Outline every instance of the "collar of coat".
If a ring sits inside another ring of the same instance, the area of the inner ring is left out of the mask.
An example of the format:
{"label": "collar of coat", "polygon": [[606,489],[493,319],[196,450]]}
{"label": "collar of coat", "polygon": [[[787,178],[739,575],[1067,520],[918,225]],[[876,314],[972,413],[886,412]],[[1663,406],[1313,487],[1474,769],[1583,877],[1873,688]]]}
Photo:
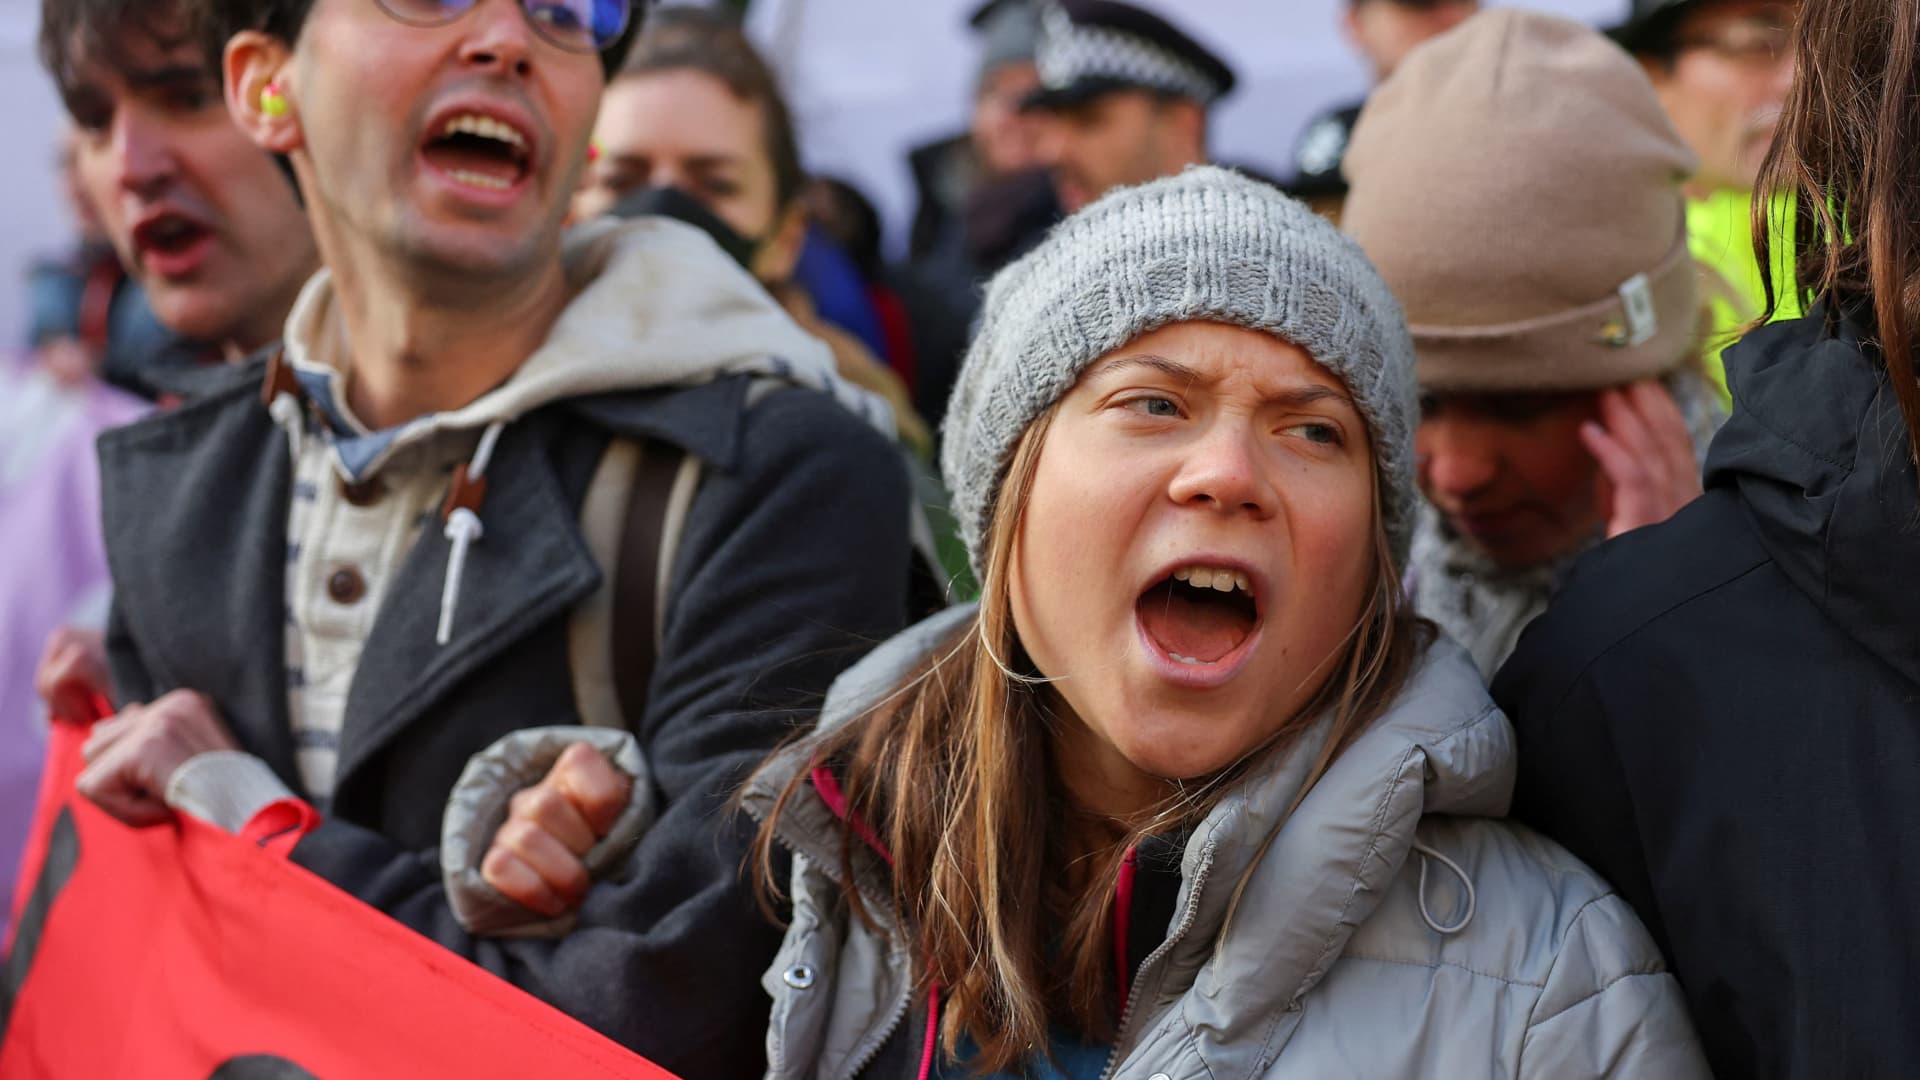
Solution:
{"label": "collar of coat", "polygon": [[[298,791],[284,675],[286,524],[291,478],[288,443],[259,399],[268,361],[265,355],[200,381],[195,401],[107,433],[100,440],[103,530],[118,606],[164,621],[136,644],[155,681],[163,687],[192,686],[212,695],[226,715],[250,717],[254,751]],[[601,574],[573,525],[579,507],[555,461],[539,447],[585,425],[616,436],[663,439],[723,473],[738,467],[745,430],[750,376],[737,376],[689,387],[602,395],[557,402],[509,429],[489,473],[487,543],[475,547],[460,633],[448,647],[435,646],[433,628],[449,543],[439,529],[426,529],[403,562],[367,643],[348,706],[354,721],[343,737],[339,770],[341,789],[397,735],[432,707],[447,689],[513,648],[526,631],[564,613],[599,586]],[[254,657],[255,663],[226,664],[221,657]]]}
{"label": "collar of coat", "polygon": [[[1416,826],[1426,814],[1505,816],[1514,782],[1515,746],[1511,725],[1490,699],[1471,660],[1458,646],[1441,638],[1429,647],[1396,702],[1343,752],[1287,817],[1331,726],[1323,718],[1293,748],[1235,786],[1194,830],[1181,856],[1181,883],[1172,925],[1183,929],[1165,959],[1133,993],[1139,1001],[1186,993],[1194,1037],[1227,1045],[1244,1037],[1240,1025],[1293,1007],[1323,978],[1357,928],[1371,915],[1414,848]],[[933,649],[947,648],[970,624],[976,609],[967,605],[938,614],[883,645],[836,681],[820,721],[823,729],[857,718],[893,691],[902,675]],[[838,873],[842,822],[817,793],[809,789],[789,804],[778,828],[782,841],[830,874]],[[789,777],[809,765],[810,747],[804,743],[780,754],[751,781],[742,798],[747,810],[764,820]],[[884,860],[863,845],[855,849],[854,871],[872,912],[884,915],[890,890]]]}

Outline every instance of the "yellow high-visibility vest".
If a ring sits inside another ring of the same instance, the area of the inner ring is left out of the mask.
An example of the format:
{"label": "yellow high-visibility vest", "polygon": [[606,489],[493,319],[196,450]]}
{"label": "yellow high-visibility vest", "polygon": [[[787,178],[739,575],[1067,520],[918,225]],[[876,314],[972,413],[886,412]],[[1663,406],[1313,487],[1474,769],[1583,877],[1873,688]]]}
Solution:
{"label": "yellow high-visibility vest", "polygon": [[[1730,401],[1721,354],[1764,309],[1764,293],[1758,264],[1754,256],[1750,220],[1750,192],[1723,190],[1699,200],[1687,200],[1687,221],[1690,249],[1695,260],[1718,273],[1718,280],[1703,272],[1701,294],[1711,313],[1704,352],[1705,370],[1726,403]],[[1793,286],[1791,241],[1792,229],[1784,200],[1779,200],[1769,217],[1774,233],[1771,248],[1774,284],[1780,303],[1773,320],[1795,319],[1801,314]]]}

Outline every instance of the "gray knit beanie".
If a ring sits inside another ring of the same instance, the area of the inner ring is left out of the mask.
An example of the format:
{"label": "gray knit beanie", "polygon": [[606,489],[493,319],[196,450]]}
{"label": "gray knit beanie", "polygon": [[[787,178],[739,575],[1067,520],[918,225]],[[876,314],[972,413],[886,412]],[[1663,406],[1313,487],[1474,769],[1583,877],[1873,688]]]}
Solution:
{"label": "gray knit beanie", "polygon": [[1357,246],[1311,210],[1268,185],[1219,167],[1194,167],[1175,177],[1114,191],[1060,224],[1037,249],[996,276],[988,288],[982,322],[961,370],[944,425],[943,472],[974,571],[984,575],[982,546],[991,512],[1014,449],[1026,428],[1068,391],[1091,362],[1154,330],[1181,322],[1210,321],[1263,331],[1297,345],[1345,383],[1369,429],[1383,498],[1384,522],[1397,566],[1404,564],[1414,515],[1412,432],[1417,421],[1412,347],[1399,306]]}

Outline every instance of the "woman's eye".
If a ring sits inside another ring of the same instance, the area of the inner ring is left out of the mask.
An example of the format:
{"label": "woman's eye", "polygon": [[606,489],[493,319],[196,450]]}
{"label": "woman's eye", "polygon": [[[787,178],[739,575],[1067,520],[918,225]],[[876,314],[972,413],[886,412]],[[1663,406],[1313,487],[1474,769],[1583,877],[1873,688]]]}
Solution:
{"label": "woman's eye", "polygon": [[1337,426],[1325,423],[1311,422],[1293,426],[1290,430],[1299,434],[1308,441],[1323,445],[1338,446],[1343,442],[1341,431]]}
{"label": "woman's eye", "polygon": [[1160,397],[1142,397],[1127,401],[1124,407],[1142,414],[1158,418],[1179,418],[1180,412],[1178,404],[1170,398]]}

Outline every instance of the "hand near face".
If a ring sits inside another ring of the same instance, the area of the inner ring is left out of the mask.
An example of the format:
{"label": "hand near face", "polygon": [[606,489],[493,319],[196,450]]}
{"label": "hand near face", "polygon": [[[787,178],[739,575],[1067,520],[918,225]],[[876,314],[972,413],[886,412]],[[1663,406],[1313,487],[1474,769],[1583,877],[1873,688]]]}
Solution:
{"label": "hand near face", "polygon": [[1607,536],[1611,538],[1640,527],[1663,522],[1704,491],[1691,434],[1670,392],[1657,380],[1646,380],[1621,388],[1605,390],[1599,396],[1600,421],[1582,424],[1581,441],[1599,462],[1611,484],[1611,503],[1607,519]]}
{"label": "hand near face", "polygon": [[591,882],[583,858],[612,828],[629,802],[632,780],[592,746],[578,742],[566,749],[540,784],[520,790],[511,800],[508,818],[499,829],[481,865],[482,879],[503,895],[529,909],[553,918],[577,908],[584,900]]}
{"label": "hand near face", "polygon": [[168,783],[179,766],[198,754],[239,748],[210,700],[198,692],[179,689],[145,705],[128,705],[118,716],[98,724],[82,750],[86,765],[76,782],[78,792],[124,824],[141,827],[165,823],[173,818],[164,798]]}
{"label": "hand near face", "polygon": [[49,638],[35,673],[35,692],[47,705],[51,715],[77,721],[88,719],[95,694],[105,694],[110,684],[107,668],[103,635],[97,632],[63,627]]}

